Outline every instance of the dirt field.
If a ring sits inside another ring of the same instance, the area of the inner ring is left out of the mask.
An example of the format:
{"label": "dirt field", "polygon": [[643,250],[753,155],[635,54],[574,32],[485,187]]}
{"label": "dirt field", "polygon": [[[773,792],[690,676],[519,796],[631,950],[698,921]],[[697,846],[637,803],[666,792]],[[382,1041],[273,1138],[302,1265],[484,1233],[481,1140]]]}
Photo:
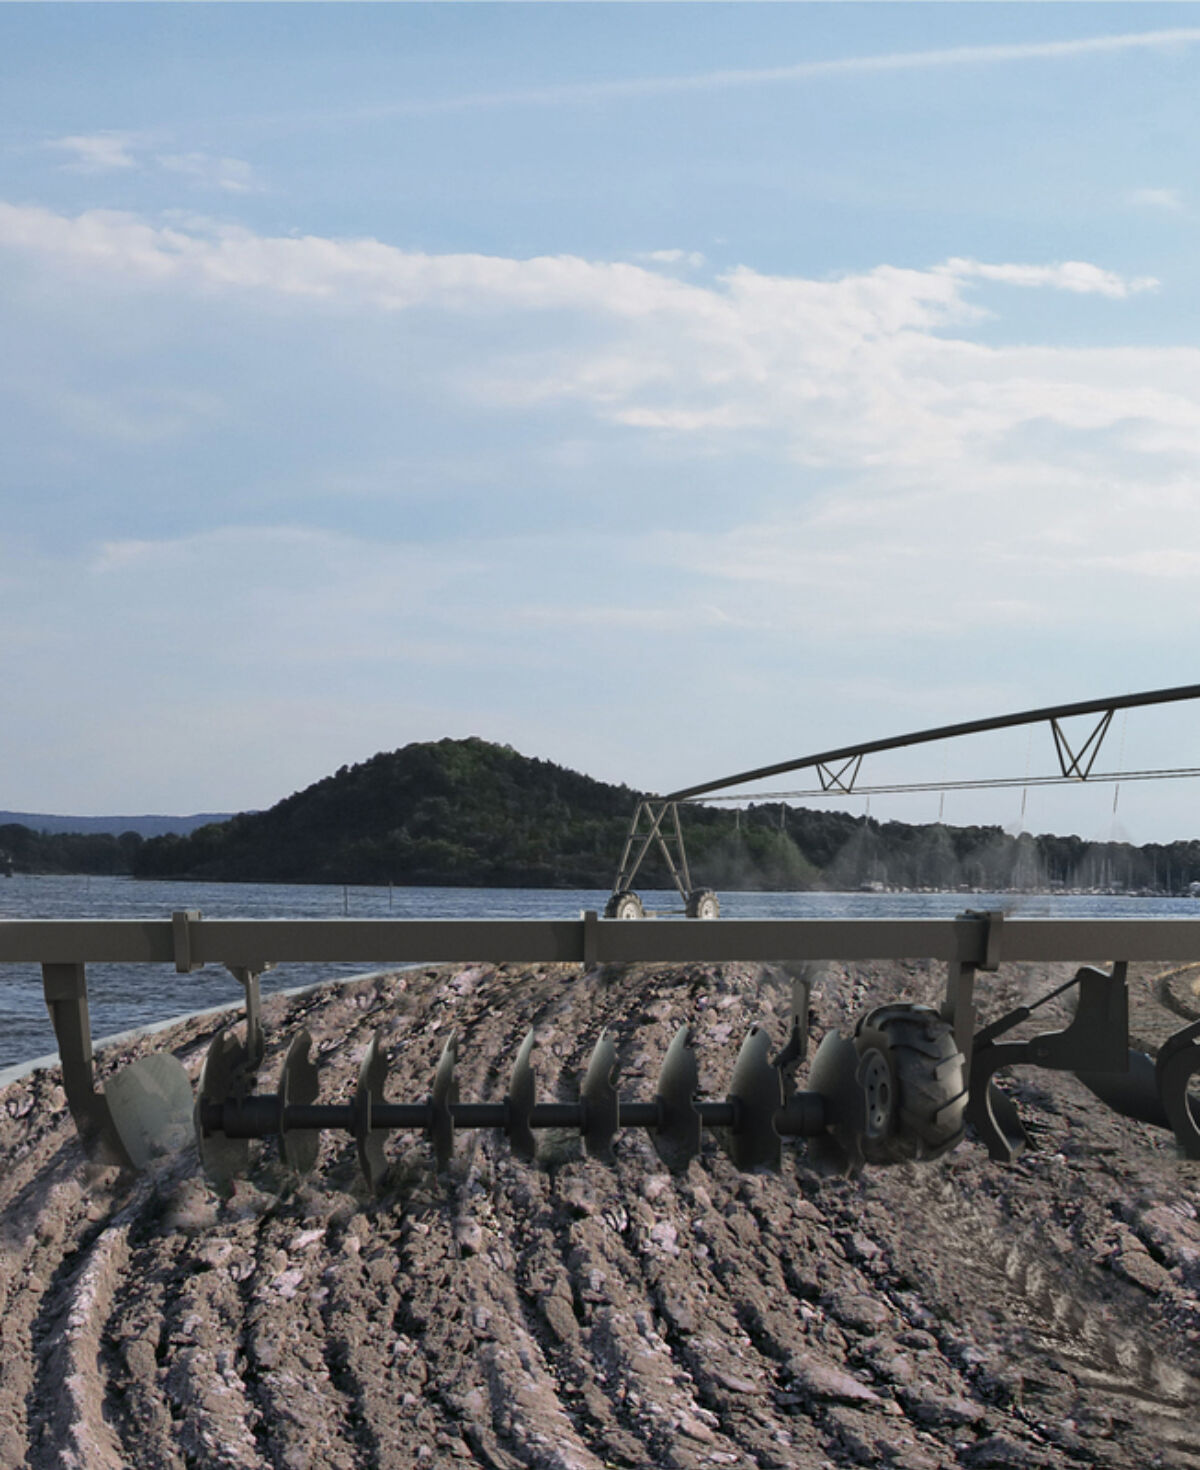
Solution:
{"label": "dirt field", "polygon": [[[1200,1165],[1180,1161],[1168,1136],[1109,1113],[1070,1077],[1028,1070],[1010,1084],[1039,1147],[1011,1167],[994,1166],[971,1140],[938,1164],[869,1170],[854,1181],[818,1179],[789,1144],[782,1176],[738,1174],[710,1138],[685,1177],[668,1175],[641,1130],[621,1134],[614,1170],[580,1157],[572,1139],[549,1138],[547,1168],[521,1165],[497,1135],[460,1132],[453,1168],[437,1179],[418,1135],[392,1136],[392,1171],[378,1199],[366,1195],[347,1136],[326,1134],[318,1170],[303,1183],[284,1178],[268,1145],[252,1175],[223,1200],[200,1174],[194,1149],[136,1181],[84,1163],[54,1072],[40,1072],[0,1093],[0,1465],[47,1467],[407,1467],[467,1465],[593,1470],[608,1466],[1172,1467],[1200,1466]],[[524,1031],[536,1024],[540,1099],[574,1096],[598,1029],[608,1024],[619,1042],[622,1097],[648,1099],[669,1038],[682,1020],[694,1023],[704,1096],[722,1097],[742,1035],[756,1019],[783,1042],[790,998],[786,976],[752,966],[600,969],[474,967],[419,970],[265,1003],[269,1048],[261,1086],[272,1091],[289,1037],[303,1023],[314,1033],[325,1101],[346,1101],[375,1028],[393,1058],[388,1099],[417,1101],[427,1092],[444,1036],[458,1028],[462,1099],[500,1098]],[[835,966],[815,1001],[817,1033],[886,998],[932,999],[939,977],[926,966]],[[980,980],[985,1017],[1043,992],[1071,970],[1012,967]],[[1134,1029],[1151,1046],[1182,1023],[1156,1002],[1148,971],[1133,973]],[[153,1039],[197,1071],[213,1022],[208,1019]],[[1168,993],[1196,1008],[1190,978]]]}

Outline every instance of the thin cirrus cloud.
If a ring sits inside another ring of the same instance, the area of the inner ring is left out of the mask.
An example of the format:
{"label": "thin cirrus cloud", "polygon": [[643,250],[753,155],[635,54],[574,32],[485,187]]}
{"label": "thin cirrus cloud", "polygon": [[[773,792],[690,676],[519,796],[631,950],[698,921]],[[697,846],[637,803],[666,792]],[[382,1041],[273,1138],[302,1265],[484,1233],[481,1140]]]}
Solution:
{"label": "thin cirrus cloud", "polygon": [[181,175],[197,185],[238,194],[253,193],[258,187],[255,171],[248,162],[236,158],[215,156],[194,151],[181,154],[155,154],[155,161],[160,168],[170,173]]}
{"label": "thin cirrus cloud", "polygon": [[246,160],[198,151],[178,152],[156,152],[147,136],[133,132],[101,131],[90,134],[71,135],[47,141],[46,148],[66,156],[62,166],[70,171],[94,174],[155,171],[181,176],[197,187],[239,194],[251,193],[260,187],[254,169]]}
{"label": "thin cirrus cloud", "polygon": [[1183,192],[1177,188],[1157,187],[1143,187],[1131,191],[1126,197],[1126,202],[1134,207],[1178,213],[1184,209]]}
{"label": "thin cirrus cloud", "polygon": [[508,106],[549,106],[807,82],[826,78],[1049,61],[1132,52],[1180,50],[1200,43],[1200,27],[1177,27],[1165,29],[1038,42],[975,45],[822,59],[769,67],[712,70],[694,74],[620,79],[435,98],[411,99],[357,110],[356,115],[364,117],[444,112]]}

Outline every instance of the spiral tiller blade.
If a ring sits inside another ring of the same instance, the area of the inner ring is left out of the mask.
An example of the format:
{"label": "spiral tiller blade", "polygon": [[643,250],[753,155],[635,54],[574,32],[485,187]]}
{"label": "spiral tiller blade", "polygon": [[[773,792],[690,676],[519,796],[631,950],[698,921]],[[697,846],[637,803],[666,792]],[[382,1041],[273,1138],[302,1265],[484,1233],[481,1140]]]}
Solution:
{"label": "spiral tiller blade", "polygon": [[[894,1126],[898,1108],[896,1077],[888,1058],[887,1037],[862,1026],[854,1038],[827,1033],[812,1060],[806,1091],[794,1088],[794,1072],[807,1053],[808,981],[800,978],[794,988],[790,1037],[773,1061],[768,1032],[756,1024],[743,1041],[724,1100],[699,1099],[699,1067],[689,1025],[679,1026],[665,1052],[652,1101],[622,1100],[617,1090],[618,1052],[607,1030],[598,1038],[581,1081],[578,1101],[538,1103],[532,1030],[523,1039],[502,1101],[460,1103],[456,1075],[458,1037],[451,1032],[442,1049],[429,1096],[420,1103],[389,1103],[385,1097],[389,1063],[377,1032],[363,1055],[352,1103],[319,1105],[318,1077],[308,1033],[302,1030],[289,1045],[276,1095],[253,1093],[253,1055],[228,1028],[215,1037],[202,1069],[196,1118],[202,1161],[211,1174],[223,1183],[249,1167],[251,1138],[277,1137],[284,1163],[302,1173],[316,1163],[321,1128],[342,1128],[353,1135],[367,1188],[379,1191],[387,1175],[385,1143],[389,1129],[423,1130],[429,1137],[437,1171],[448,1169],[458,1128],[493,1128],[504,1133],[518,1157],[536,1160],[538,1129],[576,1129],[588,1156],[612,1162],[618,1128],[644,1127],[659,1158],[674,1172],[684,1172],[701,1152],[704,1128],[713,1131],[735,1165],[743,1170],[780,1168],[783,1137],[807,1139],[813,1163],[824,1172],[853,1173],[863,1166],[864,1143],[884,1136]],[[1177,1067],[1192,1066],[1198,1050],[1190,1047]]]}

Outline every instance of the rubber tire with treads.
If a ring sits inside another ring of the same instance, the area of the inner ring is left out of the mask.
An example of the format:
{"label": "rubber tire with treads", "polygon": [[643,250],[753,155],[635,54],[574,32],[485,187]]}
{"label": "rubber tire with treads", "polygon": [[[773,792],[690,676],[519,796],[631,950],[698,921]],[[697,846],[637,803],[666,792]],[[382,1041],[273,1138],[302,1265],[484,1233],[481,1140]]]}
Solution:
{"label": "rubber tire with treads", "polygon": [[718,919],[720,910],[717,894],[710,888],[693,889],[688,895],[686,902],[686,913],[689,918],[710,919]]}
{"label": "rubber tire with treads", "polygon": [[640,919],[644,917],[644,907],[637,893],[630,890],[623,890],[612,895],[606,904],[604,916],[611,919]]}
{"label": "rubber tire with treads", "polygon": [[964,1083],[964,1060],[954,1039],[952,1026],[931,1007],[907,1003],[894,1003],[874,1009],[858,1022],[856,1038],[871,1034],[871,1046],[884,1050],[893,1074],[896,1091],[894,1127],[885,1138],[863,1138],[863,1151],[866,1161],[875,1165],[934,1159],[952,1149],[964,1136],[967,1090]]}

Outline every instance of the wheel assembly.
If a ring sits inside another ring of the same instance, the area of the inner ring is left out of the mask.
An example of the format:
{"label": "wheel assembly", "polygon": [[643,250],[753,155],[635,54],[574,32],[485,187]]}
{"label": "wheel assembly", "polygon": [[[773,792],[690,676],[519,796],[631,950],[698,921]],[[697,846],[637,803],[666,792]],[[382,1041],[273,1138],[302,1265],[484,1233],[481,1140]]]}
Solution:
{"label": "wheel assembly", "polygon": [[686,913],[689,918],[714,919],[719,917],[720,907],[717,895],[711,888],[693,889],[688,895],[686,903]]}
{"label": "wheel assembly", "polygon": [[638,894],[629,890],[615,892],[609,899],[604,910],[605,917],[625,920],[640,919],[645,917],[644,907]]}
{"label": "wheel assembly", "polygon": [[866,1161],[875,1165],[936,1158],[954,1147],[963,1137],[968,1093],[964,1081],[964,1059],[957,1046],[951,1025],[929,1006],[894,1002],[869,1012],[856,1027],[855,1044],[861,1058],[860,1073],[867,1111],[861,1146]]}

